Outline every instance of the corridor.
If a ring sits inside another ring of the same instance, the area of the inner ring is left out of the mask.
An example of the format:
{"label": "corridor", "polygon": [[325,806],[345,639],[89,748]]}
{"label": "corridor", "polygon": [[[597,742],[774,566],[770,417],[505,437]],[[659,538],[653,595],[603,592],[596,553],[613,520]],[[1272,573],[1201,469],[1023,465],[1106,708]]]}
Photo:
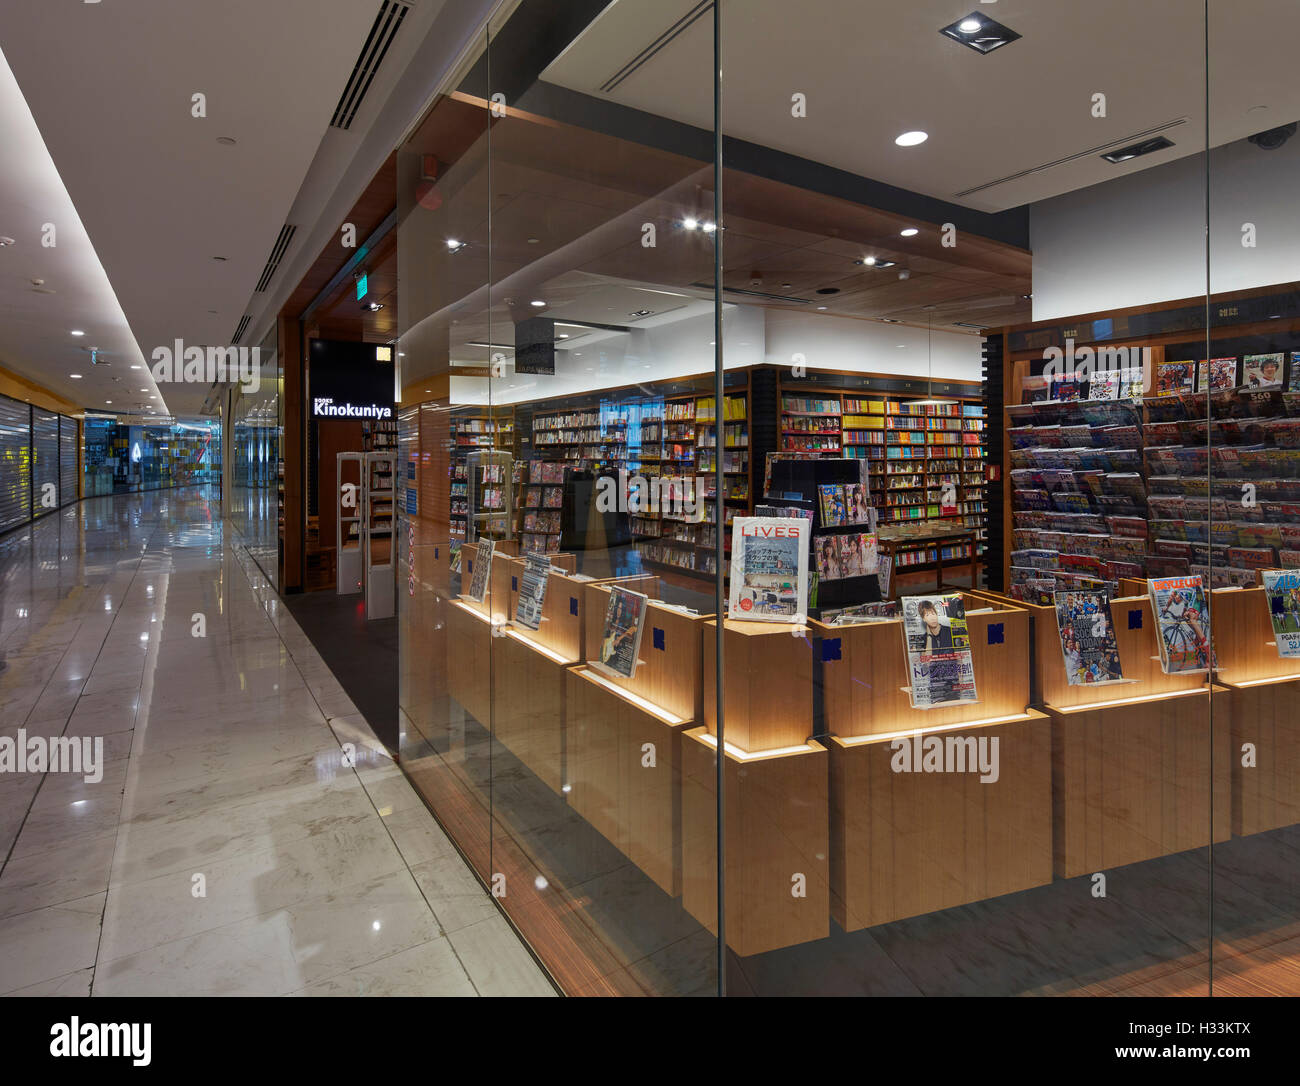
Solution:
{"label": "corridor", "polygon": [[201,487],[84,500],[0,541],[0,748],[45,748],[53,737],[102,740],[102,764],[93,772],[51,772],[0,764],[0,993],[22,995],[551,995],[553,989],[232,532],[223,533],[219,501]]}

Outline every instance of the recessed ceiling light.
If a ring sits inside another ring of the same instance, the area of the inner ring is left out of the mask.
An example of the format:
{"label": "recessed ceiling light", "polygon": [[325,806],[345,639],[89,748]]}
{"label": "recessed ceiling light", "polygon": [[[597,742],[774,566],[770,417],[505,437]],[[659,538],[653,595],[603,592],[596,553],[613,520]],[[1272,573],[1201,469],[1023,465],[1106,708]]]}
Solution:
{"label": "recessed ceiling light", "polygon": [[683,226],[688,230],[695,230],[699,225],[696,219],[687,217],[683,222]]}
{"label": "recessed ceiling light", "polygon": [[1174,146],[1173,142],[1162,136],[1158,136],[1114,151],[1103,153],[1100,157],[1113,164],[1119,164],[1147,154]]}
{"label": "recessed ceiling light", "polygon": [[142,388],[138,391],[145,392],[149,392],[149,388]]}
{"label": "recessed ceiling light", "polygon": [[919,229],[910,227],[900,231],[900,236],[905,237],[911,237],[915,236],[919,233]]}
{"label": "recessed ceiling light", "polygon": [[545,306],[548,304],[543,300],[532,300],[530,303],[531,306],[540,308]]}
{"label": "recessed ceiling light", "polygon": [[75,337],[80,337],[85,335],[85,332],[82,330],[71,330],[70,334]]}
{"label": "recessed ceiling light", "polygon": [[826,287],[824,288],[817,288],[816,293],[820,295],[832,295],[840,293],[840,288],[832,287]]}
{"label": "recessed ceiling light", "polygon": [[880,318],[882,322],[889,323],[902,323],[901,319],[887,318]]}
{"label": "recessed ceiling light", "polygon": [[531,238],[526,239],[528,244],[538,244],[540,241],[540,239],[533,237],[529,237]]}
{"label": "recessed ceiling light", "polygon": [[895,141],[896,145],[903,147],[910,147],[919,145],[925,142],[928,138],[928,133],[919,130],[905,132],[896,137]]}
{"label": "recessed ceiling light", "polygon": [[816,307],[819,311],[823,311],[827,309],[828,307],[824,305]]}
{"label": "recessed ceiling light", "polygon": [[82,374],[73,373],[68,376],[73,379],[82,379]]}
{"label": "recessed ceiling light", "polygon": [[110,400],[104,400],[105,404],[110,404],[113,402]]}
{"label": "recessed ceiling light", "polygon": [[0,236],[0,247],[7,247],[16,244],[15,239],[7,236]]}
{"label": "recessed ceiling light", "polygon": [[569,334],[565,334],[561,333],[563,334],[559,334],[558,338],[562,339],[569,338]]}
{"label": "recessed ceiling light", "polygon": [[876,257],[867,257],[863,259],[862,264],[869,266],[874,266],[876,262]]}
{"label": "recessed ceiling light", "polygon": [[141,366],[137,364],[134,364],[129,367],[132,370],[137,370],[141,369]]}
{"label": "recessed ceiling light", "polygon": [[705,224],[701,227],[705,233],[711,233],[715,232],[717,228],[716,224],[710,222]]}
{"label": "recessed ceiling light", "polygon": [[226,262],[227,258],[223,256],[213,256],[212,259],[217,262]]}
{"label": "recessed ceiling light", "polygon": [[373,301],[368,303],[363,304],[362,308],[371,312],[376,312],[385,307],[382,303],[374,302]]}
{"label": "recessed ceiling light", "polygon": [[1019,39],[1021,35],[1002,24],[974,12],[964,18],[941,29],[939,33],[968,47],[981,54],[987,54],[1004,45]]}
{"label": "recessed ceiling light", "polygon": [[216,138],[216,143],[227,146],[232,146],[236,144],[236,139],[228,136],[220,136]]}

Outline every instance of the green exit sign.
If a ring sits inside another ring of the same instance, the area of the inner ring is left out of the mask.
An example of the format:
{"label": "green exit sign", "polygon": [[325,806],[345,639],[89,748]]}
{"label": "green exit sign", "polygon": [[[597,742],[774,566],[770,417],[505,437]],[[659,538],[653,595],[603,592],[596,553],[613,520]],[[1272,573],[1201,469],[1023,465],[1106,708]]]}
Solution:
{"label": "green exit sign", "polygon": [[368,291],[368,274],[361,274],[356,281],[356,296],[357,300],[363,299],[366,295]]}

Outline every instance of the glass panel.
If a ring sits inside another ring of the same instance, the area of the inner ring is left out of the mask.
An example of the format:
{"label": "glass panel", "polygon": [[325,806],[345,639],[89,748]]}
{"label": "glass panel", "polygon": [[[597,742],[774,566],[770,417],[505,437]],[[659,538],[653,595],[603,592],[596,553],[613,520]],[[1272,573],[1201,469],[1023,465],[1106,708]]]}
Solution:
{"label": "glass panel", "polygon": [[[404,484],[398,544],[399,700],[400,749],[403,767],[482,882],[490,882],[488,732],[491,716],[488,681],[490,629],[481,610],[461,599],[470,588],[472,553],[461,553],[468,539],[467,459],[493,440],[480,405],[451,405],[451,333],[463,313],[482,305],[488,282],[488,190],[485,178],[489,116],[482,103],[457,92],[440,95],[398,152],[397,276],[398,280],[398,368],[402,393],[398,438]],[[440,918],[449,929],[486,918],[479,887],[471,887],[459,916]],[[427,877],[446,880],[446,873],[435,857]],[[482,57],[487,45],[484,30],[472,55]]]}
{"label": "glass panel", "polygon": [[1290,62],[1289,36],[1300,28],[1300,12],[1292,5],[1232,5],[1215,0],[1209,5],[1210,113],[1208,169],[1201,158],[1209,189],[1209,334],[1191,357],[1211,360],[1201,411],[1210,424],[1195,439],[1208,447],[1209,491],[1205,578],[1210,583],[1219,691],[1214,701],[1214,743],[1224,790],[1215,810],[1212,979],[1214,995],[1294,995],[1300,992],[1296,927],[1300,896],[1296,849],[1300,839],[1300,779],[1295,771],[1300,748],[1300,572],[1300,392],[1300,329],[1294,266],[1300,250],[1293,196],[1300,142],[1293,138],[1300,106],[1283,66]]}
{"label": "glass panel", "polygon": [[[1205,337],[1204,29],[1199,9],[1171,3],[994,5],[815,3],[798,9],[761,0],[722,6],[725,273],[727,341],[756,340],[766,398],[753,452],[773,459],[762,480],[765,505],[810,514],[817,587],[807,636],[734,623],[723,656],[728,767],[725,901],[728,994],[1203,994],[1208,991],[1209,843],[1224,830],[1221,779],[1212,769],[1205,617],[1186,585],[1149,600],[1147,579],[1189,573],[1192,517],[1156,516],[1154,473],[1206,480],[1205,460],[1193,449],[1159,460],[1157,448],[1183,444],[1182,429],[1160,430],[1163,409],[1143,386],[1174,343]],[[611,96],[619,104],[702,125],[709,113],[672,92],[680,58],[666,48]],[[1161,664],[1160,633],[1175,641],[1171,663]]]}

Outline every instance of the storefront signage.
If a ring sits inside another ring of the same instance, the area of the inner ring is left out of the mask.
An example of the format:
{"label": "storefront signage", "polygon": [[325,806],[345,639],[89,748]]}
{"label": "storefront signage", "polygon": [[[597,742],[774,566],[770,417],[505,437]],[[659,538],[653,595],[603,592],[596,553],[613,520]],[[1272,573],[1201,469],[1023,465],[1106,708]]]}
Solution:
{"label": "storefront signage", "polygon": [[377,358],[376,345],[372,343],[315,339],[311,341],[309,373],[311,416],[319,420],[338,419],[375,420],[392,419],[395,415],[394,390],[394,367],[391,360],[383,361]]}

